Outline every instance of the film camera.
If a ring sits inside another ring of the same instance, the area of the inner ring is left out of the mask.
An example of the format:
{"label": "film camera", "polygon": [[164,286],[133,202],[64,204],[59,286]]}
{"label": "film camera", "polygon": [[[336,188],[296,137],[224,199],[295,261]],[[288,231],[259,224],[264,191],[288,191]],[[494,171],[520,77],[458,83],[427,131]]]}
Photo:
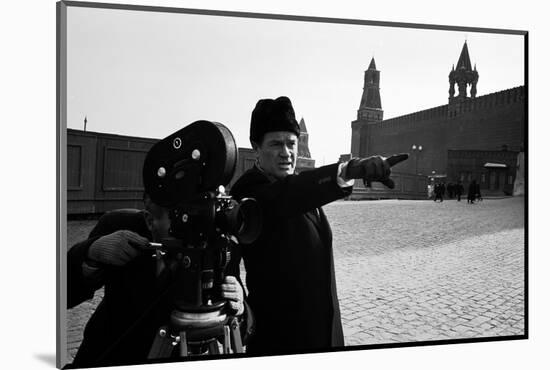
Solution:
{"label": "film camera", "polygon": [[242,346],[237,319],[228,314],[225,301],[221,297],[221,285],[234,248],[239,244],[249,244],[257,238],[261,230],[261,213],[254,199],[244,199],[239,203],[226,194],[224,188],[230,181],[236,168],[238,151],[235,141],[230,131],[223,124],[207,121],[196,121],[155,144],[147,154],[143,169],[144,188],[153,202],[168,209],[171,223],[169,237],[155,245],[157,262],[173,268],[177,289],[174,295],[174,306],[168,325],[159,328],[148,358],[161,358],[173,356],[177,346],[181,356],[209,353],[214,354],[219,353],[218,341],[223,347],[223,353],[242,352]]}

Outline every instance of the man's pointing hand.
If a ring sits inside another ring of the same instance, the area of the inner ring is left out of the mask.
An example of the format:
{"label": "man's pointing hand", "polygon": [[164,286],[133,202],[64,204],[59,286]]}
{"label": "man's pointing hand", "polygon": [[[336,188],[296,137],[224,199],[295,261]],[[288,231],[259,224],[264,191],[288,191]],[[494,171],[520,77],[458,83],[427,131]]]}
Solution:
{"label": "man's pointing hand", "polygon": [[406,153],[396,155],[393,155],[387,158],[380,156],[373,156],[366,158],[356,158],[352,159],[346,164],[346,168],[343,172],[343,176],[345,180],[356,179],[362,179],[367,187],[370,187],[372,182],[375,181],[380,182],[392,190],[396,185],[390,177],[391,173],[391,167],[405,160],[410,156]]}

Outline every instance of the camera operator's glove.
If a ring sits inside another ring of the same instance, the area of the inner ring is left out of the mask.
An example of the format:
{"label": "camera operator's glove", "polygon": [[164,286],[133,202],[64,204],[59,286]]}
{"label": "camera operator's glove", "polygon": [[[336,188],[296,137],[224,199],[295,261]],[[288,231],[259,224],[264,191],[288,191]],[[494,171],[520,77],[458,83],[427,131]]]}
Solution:
{"label": "camera operator's glove", "polygon": [[380,182],[392,190],[396,185],[390,177],[391,173],[391,167],[398,163],[402,162],[408,158],[408,154],[400,154],[398,155],[394,155],[387,158],[380,156],[373,156],[365,158],[355,158],[347,162],[345,170],[343,172],[342,176],[344,180],[359,179],[363,179],[365,186],[370,187],[373,181]]}
{"label": "camera operator's glove", "polygon": [[93,264],[115,266],[123,266],[142,253],[143,250],[148,246],[149,240],[141,236],[134,232],[127,230],[120,230],[101,237],[92,243],[88,250],[87,258]]}
{"label": "camera operator's glove", "polygon": [[222,299],[223,298],[227,299],[229,307],[233,312],[233,314],[237,316],[241,315],[244,311],[244,295],[242,287],[234,276],[226,276],[224,281],[221,286]]}

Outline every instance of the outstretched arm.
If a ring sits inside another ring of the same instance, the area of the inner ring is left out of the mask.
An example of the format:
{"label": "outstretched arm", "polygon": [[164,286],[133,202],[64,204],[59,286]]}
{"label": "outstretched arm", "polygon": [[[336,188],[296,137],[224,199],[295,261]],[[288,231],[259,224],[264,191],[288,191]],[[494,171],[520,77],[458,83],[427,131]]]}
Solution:
{"label": "outstretched arm", "polygon": [[238,181],[232,189],[233,196],[238,199],[249,197],[255,198],[261,205],[268,217],[286,217],[304,213],[351,194],[352,187],[342,187],[342,183],[354,179],[361,179],[368,185],[374,181],[378,181],[391,188],[396,186],[390,178],[391,172],[391,167],[407,159],[409,154],[401,154],[386,158],[379,156],[351,160],[342,165],[337,163],[332,165],[325,166],[296,175],[291,175],[280,180],[270,181],[268,176],[259,171],[248,176],[246,180]]}
{"label": "outstretched arm", "polygon": [[271,217],[288,217],[309,211],[351,194],[351,187],[343,188],[338,185],[337,178],[339,163],[325,166],[296,175],[290,175],[281,180],[271,181],[268,176],[259,171],[247,175],[233,186],[232,194],[236,199],[249,198],[255,198],[259,203],[265,214]]}

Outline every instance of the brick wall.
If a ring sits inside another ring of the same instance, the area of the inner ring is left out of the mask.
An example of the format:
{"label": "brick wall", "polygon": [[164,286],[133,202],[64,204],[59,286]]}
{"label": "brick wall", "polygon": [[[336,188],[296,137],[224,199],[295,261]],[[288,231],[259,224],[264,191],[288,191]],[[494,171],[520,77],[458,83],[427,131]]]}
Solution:
{"label": "brick wall", "polygon": [[[445,173],[447,169],[447,150],[501,150],[504,144],[511,150],[518,151],[523,148],[526,104],[524,97],[524,87],[522,86],[468,100],[450,111],[449,106],[445,105],[382,121],[381,123],[365,125],[361,128],[361,156],[377,154],[388,155],[405,151],[411,154],[410,159],[396,166],[396,172],[415,173],[417,167],[420,174],[429,175],[434,171],[438,173]],[[422,145],[423,149],[420,153],[410,150],[413,144]]]}

